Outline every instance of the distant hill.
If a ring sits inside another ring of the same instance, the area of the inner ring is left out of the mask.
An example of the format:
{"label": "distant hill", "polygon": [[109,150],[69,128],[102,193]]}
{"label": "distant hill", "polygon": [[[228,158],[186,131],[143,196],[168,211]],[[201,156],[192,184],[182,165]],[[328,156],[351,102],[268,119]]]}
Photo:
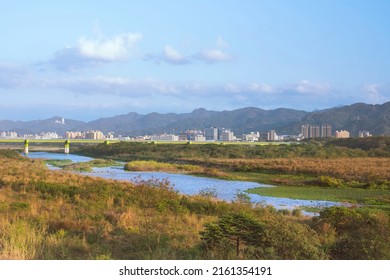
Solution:
{"label": "distant hill", "polygon": [[353,136],[357,136],[360,130],[366,130],[375,135],[390,135],[390,101],[381,105],[372,105],[361,103],[357,103],[349,106],[345,106],[318,111],[309,113],[304,116],[301,121],[285,127],[283,129],[291,132],[294,131],[300,131],[301,124],[328,124],[332,125],[332,131],[343,129],[349,131]]}
{"label": "distant hill", "polygon": [[172,113],[165,114],[153,113],[142,115],[134,112],[107,118],[103,118],[88,122],[66,119],[64,124],[60,123],[61,117],[55,117],[45,120],[38,120],[25,122],[5,120],[0,122],[0,131],[15,131],[22,134],[31,133],[38,133],[44,131],[52,131],[62,134],[66,131],[76,131],[99,130],[106,132],[115,132],[119,134],[132,136],[167,132],[168,133],[177,133],[182,130],[193,129],[200,130],[209,127],[223,127],[232,129],[238,135],[255,131],[265,132],[274,129],[279,134],[300,134],[302,124],[332,124],[333,131],[344,129],[349,131],[356,136],[359,130],[367,130],[376,135],[384,134],[390,136],[390,101],[381,105],[372,105],[360,103],[312,112],[281,108],[272,110],[265,110],[253,107],[248,107],[230,111],[211,111],[201,108],[189,113],[180,114]]}
{"label": "distant hill", "polygon": [[34,134],[42,132],[56,132],[63,135],[66,131],[70,131],[79,128],[77,127],[81,127],[86,124],[81,121],[66,119],[65,124],[61,124],[61,117],[53,117],[53,118],[42,120],[36,120],[24,122],[20,121],[10,121],[8,120],[0,121],[0,131],[14,131],[20,134]]}

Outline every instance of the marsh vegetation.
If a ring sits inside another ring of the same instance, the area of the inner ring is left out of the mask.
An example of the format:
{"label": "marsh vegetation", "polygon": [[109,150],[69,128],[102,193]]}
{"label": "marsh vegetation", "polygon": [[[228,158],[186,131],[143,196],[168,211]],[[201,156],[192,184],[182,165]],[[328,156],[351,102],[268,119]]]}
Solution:
{"label": "marsh vegetation", "polygon": [[[163,147],[164,153],[158,150],[160,145],[144,144],[146,151],[138,144],[110,144],[109,153],[102,147],[90,147],[83,152],[92,156],[98,156],[98,152],[107,159],[150,160],[166,164],[164,168],[178,169],[177,164],[188,164],[197,168],[210,169],[243,179],[279,180],[286,190],[303,195],[312,195],[315,190],[345,192],[340,198],[356,195],[356,201],[363,198],[383,207],[370,208],[364,207],[333,207],[320,210],[318,217],[303,217],[299,211],[278,210],[268,206],[253,206],[244,199],[238,199],[231,203],[217,200],[207,191],[196,196],[186,196],[175,192],[167,181],[153,180],[130,183],[79,175],[69,172],[49,170],[42,160],[22,158],[15,152],[6,150],[0,151],[0,259],[7,259],[390,259],[390,219],[386,208],[389,204],[388,171],[387,157],[369,156],[370,150],[348,151],[352,148],[341,147],[348,153],[356,154],[343,169],[332,169],[332,165],[342,163],[343,156],[319,157],[317,163],[314,156],[295,158],[270,158],[265,160],[255,156],[257,147],[250,158],[218,158],[195,156],[190,159],[185,151],[179,158],[173,148]],[[290,170],[286,161],[295,164],[307,159],[308,164]],[[364,170],[365,177],[346,169]],[[310,169],[322,161],[322,169]],[[360,162],[368,160],[367,171]],[[292,149],[292,147],[273,147],[269,149]],[[149,153],[150,147],[158,149],[156,153]],[[296,147],[304,150],[315,144],[309,143],[307,147]],[[158,159],[168,152],[167,160]],[[213,148],[199,146],[200,151]],[[258,151],[263,154],[270,151]],[[376,166],[381,172],[375,172]],[[321,180],[327,183],[320,185]]]}

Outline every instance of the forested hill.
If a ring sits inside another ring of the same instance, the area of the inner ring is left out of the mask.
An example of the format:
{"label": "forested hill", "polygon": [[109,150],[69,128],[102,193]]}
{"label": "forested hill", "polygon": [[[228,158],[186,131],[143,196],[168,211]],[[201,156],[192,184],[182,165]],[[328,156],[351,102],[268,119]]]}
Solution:
{"label": "forested hill", "polygon": [[360,130],[366,130],[375,135],[390,135],[390,102],[379,105],[371,105],[362,103],[358,103],[348,106],[346,106],[319,111],[306,114],[300,121],[285,127],[284,130],[291,131],[299,131],[302,124],[331,124],[333,131],[342,129],[347,130],[352,133],[353,136],[357,136]]}
{"label": "forested hill", "polygon": [[66,131],[76,131],[99,130],[106,132],[113,132],[132,136],[159,133],[177,133],[183,130],[196,129],[200,130],[209,127],[223,127],[232,129],[238,135],[255,131],[265,132],[273,129],[279,134],[300,134],[302,124],[332,124],[333,131],[342,129],[350,131],[353,136],[357,136],[359,130],[366,130],[376,135],[390,135],[390,102],[379,105],[372,105],[361,103],[318,111],[312,112],[281,108],[272,110],[265,110],[258,108],[250,107],[229,111],[211,111],[204,109],[197,109],[190,113],[177,114],[173,113],[164,114],[154,113],[143,115],[134,112],[107,118],[103,118],[88,122],[83,122],[69,119],[65,119],[65,123],[60,123],[61,117],[54,117],[49,119],[24,122],[18,122],[6,120],[0,122],[0,131],[15,131],[19,133],[37,133],[45,131],[53,131],[62,134]]}

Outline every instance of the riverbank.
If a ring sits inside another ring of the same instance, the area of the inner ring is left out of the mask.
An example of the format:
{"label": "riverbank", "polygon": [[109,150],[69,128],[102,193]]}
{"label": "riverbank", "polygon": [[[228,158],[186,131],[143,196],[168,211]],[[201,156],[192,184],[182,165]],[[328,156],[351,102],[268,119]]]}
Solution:
{"label": "riverbank", "polygon": [[[145,171],[126,171],[123,167],[123,163],[116,163],[114,167],[111,160],[102,160],[70,154],[42,153],[32,153],[27,156],[31,158],[43,158],[51,169],[56,168],[79,173],[83,175],[112,179],[136,183],[140,180],[145,181],[149,181],[158,180],[162,182],[168,180],[173,189],[182,194],[194,196],[198,195],[213,198],[224,200],[228,202],[242,201],[249,204],[275,207],[278,211],[282,211],[286,215],[300,213],[311,216],[313,215],[305,211],[300,211],[300,207],[313,207],[320,208],[340,205],[338,203],[320,200],[302,200],[264,196],[247,193],[246,190],[258,187],[272,187],[267,185],[263,185],[253,182],[229,180],[199,176],[199,171],[192,166],[156,163],[145,161],[140,162],[138,161],[127,164],[127,168],[137,166],[137,170],[143,170]],[[196,171],[196,173],[192,173],[188,171]],[[158,172],[154,169],[160,169]],[[146,171],[143,167],[147,167]]]}
{"label": "riverbank", "polygon": [[[390,259],[390,217],[385,212],[356,208],[335,207],[324,209],[317,218],[301,217],[297,211],[293,216],[272,207],[250,205],[240,200],[231,203],[202,196],[186,196],[174,191],[166,181],[154,180],[142,180],[136,183],[86,176],[71,172],[51,171],[40,160],[23,158],[16,152],[0,150],[0,259],[85,259],[107,260],[112,259],[163,259],[241,259],[291,259]],[[80,160],[89,161],[84,156]],[[118,169],[127,174],[123,169]]]}
{"label": "riverbank", "polygon": [[[221,199],[235,200],[237,195],[245,195],[254,203],[270,204],[279,209],[303,209],[306,215],[311,211],[317,212],[324,207],[338,205],[330,201],[343,203],[347,205],[358,205],[367,204],[377,208],[387,210],[385,198],[390,193],[385,190],[343,189],[324,187],[292,186],[277,186],[271,188],[262,186],[242,187],[233,183],[238,180],[245,182],[275,182],[275,174],[264,174],[253,172],[228,172],[214,171],[210,174],[205,172],[203,167],[192,165],[163,163],[154,161],[133,161],[125,164],[124,170],[120,168],[111,168],[113,160],[91,160],[86,162],[74,163],[68,159],[74,155],[47,154],[48,157],[65,158],[65,160],[48,160],[47,163],[71,171],[88,173],[88,175],[121,180],[130,180],[138,176],[148,180],[154,178],[163,179],[168,178],[178,191],[185,194],[194,195],[201,193],[213,194]],[[278,175],[277,180],[281,182],[303,182],[309,178],[304,176]],[[231,180],[223,182],[206,180],[211,177],[225,180],[229,178]],[[186,174],[204,177],[204,180],[183,176]],[[230,192],[226,192],[226,188],[231,188]],[[124,172],[126,170],[132,172]]]}
{"label": "riverbank", "polygon": [[250,191],[258,194],[309,200],[314,199],[324,199],[355,204],[367,204],[387,211],[390,207],[390,157],[383,157],[389,155],[389,142],[387,137],[357,140],[345,141],[331,141],[324,143],[319,142],[285,145],[271,146],[228,146],[211,144],[197,145],[178,145],[127,143],[120,143],[108,146],[100,145],[78,150],[80,154],[120,160],[125,162],[138,160],[158,162],[159,165],[170,164],[190,165],[201,170],[197,175],[230,180],[237,180],[254,182],[277,186],[266,190],[260,188]]}

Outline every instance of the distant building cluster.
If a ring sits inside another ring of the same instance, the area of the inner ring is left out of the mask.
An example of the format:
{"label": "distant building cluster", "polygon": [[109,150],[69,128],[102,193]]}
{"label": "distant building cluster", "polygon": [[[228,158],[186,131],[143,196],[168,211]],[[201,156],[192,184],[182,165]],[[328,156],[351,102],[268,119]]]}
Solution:
{"label": "distant building cluster", "polygon": [[15,132],[6,132],[4,131],[0,133],[0,138],[7,139],[14,139],[18,138],[18,134]]}
{"label": "distant building cluster", "polygon": [[[83,131],[67,131],[62,137],[55,132],[42,132],[38,134],[19,134],[14,131],[0,131],[0,139],[63,139],[78,139],[101,140],[115,140],[126,141],[130,140],[147,141],[171,141],[204,142],[211,142],[215,141],[228,142],[238,141],[247,142],[274,141],[294,141],[313,138],[328,138],[332,137],[339,138],[347,138],[351,137],[350,132],[343,130],[337,130],[332,136],[332,126],[328,124],[319,125],[317,124],[306,124],[301,127],[301,135],[278,135],[275,130],[270,130],[266,132],[255,132],[245,133],[237,137],[231,129],[222,127],[209,127],[202,130],[185,130],[176,134],[168,133],[131,137],[119,135],[115,136],[114,132],[110,132],[105,135],[102,131],[97,130]],[[372,136],[369,131],[363,130],[359,132],[358,136],[362,138]],[[58,118],[54,120],[54,124],[65,125],[65,118]]]}
{"label": "distant building cluster", "polygon": [[226,142],[240,141],[247,142],[272,141],[281,141],[295,139],[299,138],[297,136],[285,135],[281,136],[277,135],[275,130],[271,130],[268,132],[251,132],[248,134],[242,134],[242,137],[236,136],[232,130],[230,129],[219,127],[211,127],[203,130],[190,130],[182,131],[177,135],[164,133],[162,134],[156,134],[151,136],[147,136],[137,137],[136,140],[166,141],[178,141],[211,142],[217,141]]}
{"label": "distant building cluster", "polygon": [[56,139],[60,139],[63,137],[59,136],[56,132],[42,132],[38,134],[19,134],[16,132],[8,132],[2,131],[4,132],[0,132],[0,139],[37,139],[41,140]]}

